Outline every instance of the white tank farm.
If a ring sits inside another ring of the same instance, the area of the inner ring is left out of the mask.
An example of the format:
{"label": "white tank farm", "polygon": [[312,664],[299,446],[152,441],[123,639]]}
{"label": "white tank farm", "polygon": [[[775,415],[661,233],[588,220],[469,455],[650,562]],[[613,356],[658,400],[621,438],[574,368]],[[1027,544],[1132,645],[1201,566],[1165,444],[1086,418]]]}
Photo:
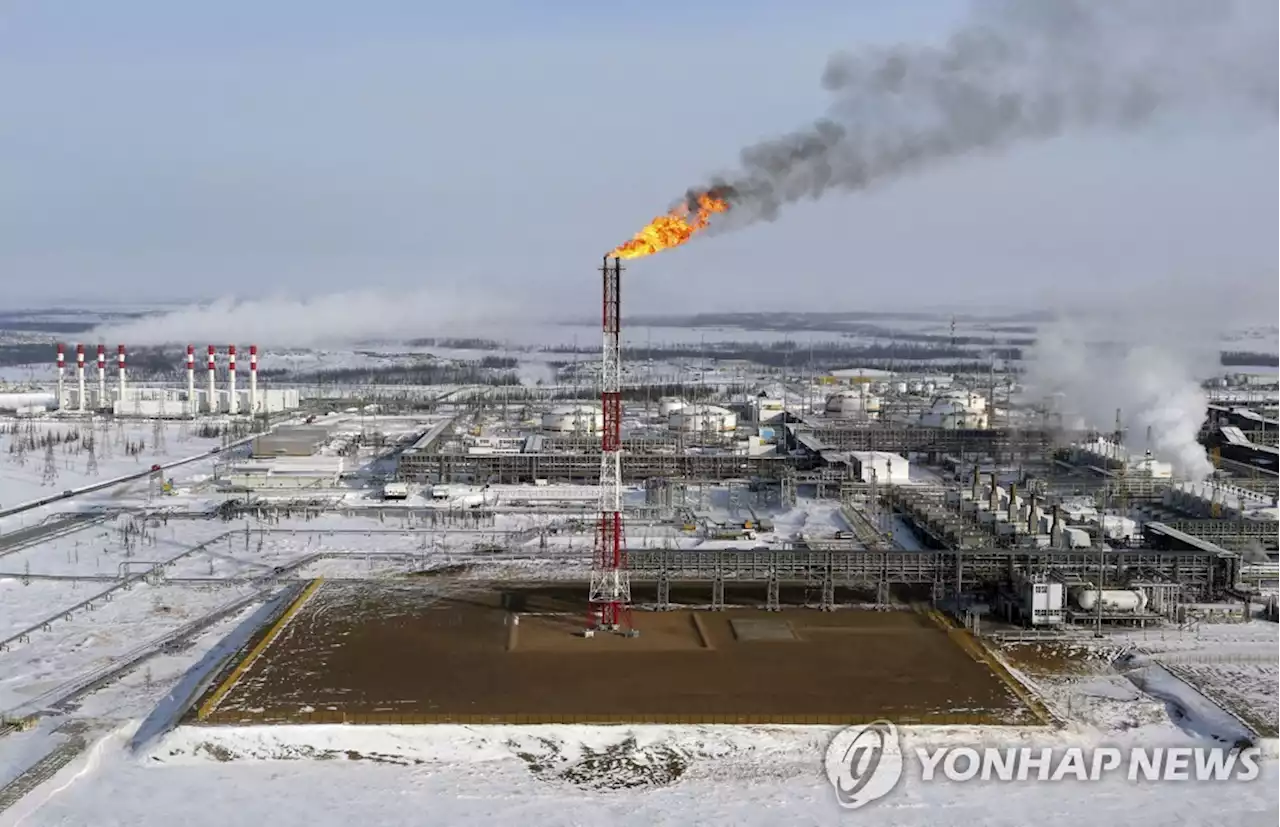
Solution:
{"label": "white tank farm", "polygon": [[736,430],[737,419],[734,413],[722,407],[702,404],[689,404],[671,413],[668,419],[669,429],[692,433],[711,432],[731,432]]}
{"label": "white tank farm", "polygon": [[987,427],[986,401],[981,395],[963,391],[952,391],[941,395],[934,399],[929,410],[920,415],[920,424],[930,427],[937,427],[947,429],[981,429]]}
{"label": "white tank farm", "polygon": [[543,430],[554,433],[579,433],[592,434],[599,433],[603,428],[603,412],[598,406],[586,405],[567,405],[554,408],[542,415],[541,424]]}
{"label": "white tank farm", "polygon": [[852,389],[838,392],[827,398],[824,409],[828,416],[856,418],[861,417],[873,418],[878,416],[881,408],[881,399],[864,389]]}

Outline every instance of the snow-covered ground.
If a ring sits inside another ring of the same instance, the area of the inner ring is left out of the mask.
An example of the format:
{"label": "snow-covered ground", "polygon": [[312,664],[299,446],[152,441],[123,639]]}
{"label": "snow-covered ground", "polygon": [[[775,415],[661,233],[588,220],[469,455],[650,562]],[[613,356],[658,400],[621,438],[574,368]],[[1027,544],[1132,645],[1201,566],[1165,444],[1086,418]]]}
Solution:
{"label": "snow-covered ground", "polygon": [[[0,638],[48,621],[0,654],[0,714],[48,709],[53,700],[141,652],[156,650],[144,664],[41,719],[34,730],[0,736],[0,787],[61,744],[83,737],[86,750],[0,816],[0,825],[339,824],[583,824],[605,818],[621,824],[895,824],[1075,824],[1081,820],[1197,824],[1275,824],[1280,780],[1273,744],[1258,781],[1137,788],[1118,778],[1096,784],[923,782],[912,768],[892,795],[855,814],[840,811],[821,767],[829,729],[766,727],[424,727],[165,728],[228,650],[227,635],[243,634],[262,601],[239,607],[240,598],[283,594],[262,577],[376,578],[466,563],[475,567],[464,578],[581,576],[589,558],[592,525],[563,515],[511,513],[481,519],[446,503],[434,518],[324,515],[263,520],[139,519],[127,513],[8,553],[0,547]],[[1198,744],[1237,737],[1275,714],[1277,626],[1254,623],[1119,633],[1099,644],[1083,636],[1077,647],[1093,652],[1080,672],[1018,670],[1066,724],[1059,730],[927,729],[907,733],[913,744],[1049,745]],[[827,536],[847,528],[836,502],[802,499],[795,509],[760,508],[776,525],[759,543],[781,542],[801,534]],[[173,510],[199,512],[220,501],[193,484],[210,469],[196,465],[175,474],[183,493],[163,500]],[[637,520],[628,539],[636,544],[714,547],[719,542]],[[131,572],[162,564],[153,577],[67,618],[59,615],[87,598],[120,585],[121,563]],[[83,506],[138,507],[146,503],[145,485],[87,495]],[[710,518],[727,522],[750,516],[745,508],[733,515],[725,489],[709,489],[706,505]],[[172,633],[229,611],[181,646],[162,645]],[[5,532],[36,523],[6,522]]]}
{"label": "snow-covered ground", "polygon": [[[110,425],[100,421],[96,429],[90,422],[60,421],[52,419],[18,420],[4,418],[0,422],[5,429],[18,428],[18,433],[0,431],[0,510],[63,491],[142,471],[153,466],[204,453],[220,444],[220,438],[200,438],[189,423],[162,422],[160,443],[156,443],[156,431],[152,422],[118,420]],[[41,443],[51,439],[59,442],[53,445],[52,463],[47,462],[47,446]],[[94,440],[93,461],[83,441]],[[46,474],[48,464],[52,466],[52,474]]]}
{"label": "snow-covered ground", "polygon": [[[127,748],[131,726],[125,724],[0,818],[0,825],[223,825],[227,824],[320,825],[360,822],[381,825],[578,825],[604,820],[621,825],[818,825],[851,823],[907,827],[962,824],[997,825],[1112,823],[1274,825],[1279,774],[1275,757],[1265,760],[1257,780],[1139,786],[1120,777],[1097,782],[925,782],[910,761],[900,785],[888,796],[855,813],[841,811],[822,771],[822,756],[832,730],[738,727],[389,727],[181,728],[136,754]],[[907,747],[944,745],[1092,746],[1098,736],[1089,732],[1030,735],[1003,731],[927,730],[907,734]],[[1108,740],[1112,746],[1191,744],[1185,735],[1158,724]]]}

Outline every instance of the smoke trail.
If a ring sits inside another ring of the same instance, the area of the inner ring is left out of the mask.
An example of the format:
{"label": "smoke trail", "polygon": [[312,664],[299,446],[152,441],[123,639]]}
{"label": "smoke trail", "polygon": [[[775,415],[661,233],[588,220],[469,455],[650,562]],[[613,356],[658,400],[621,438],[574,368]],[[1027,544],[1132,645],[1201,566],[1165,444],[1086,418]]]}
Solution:
{"label": "smoke trail", "polygon": [[1163,110],[1229,106],[1273,115],[1277,112],[1277,5],[1267,0],[995,0],[976,4],[968,22],[943,45],[870,48],[831,57],[821,81],[834,98],[827,116],[801,131],[743,149],[738,172],[691,191],[686,198],[695,207],[698,193],[713,192],[734,205],[722,227],[760,219],[773,220],[783,205],[803,199],[818,199],[833,190],[860,190],[963,155],[1002,151],[1021,142],[1050,139],[1072,130],[1096,128],[1130,129],[1143,125]]}
{"label": "smoke trail", "polygon": [[1063,319],[1038,331],[1037,342],[1028,355],[1024,380],[1028,401],[1037,402],[1052,394],[1059,394],[1059,409],[1069,423],[1109,433],[1114,427],[1117,408],[1121,412],[1126,448],[1135,453],[1150,450],[1155,458],[1171,463],[1178,477],[1197,480],[1207,477],[1213,469],[1198,435],[1208,413],[1208,398],[1200,381],[1218,373],[1218,342],[1204,321],[1149,303],[1132,305],[1135,309]]}

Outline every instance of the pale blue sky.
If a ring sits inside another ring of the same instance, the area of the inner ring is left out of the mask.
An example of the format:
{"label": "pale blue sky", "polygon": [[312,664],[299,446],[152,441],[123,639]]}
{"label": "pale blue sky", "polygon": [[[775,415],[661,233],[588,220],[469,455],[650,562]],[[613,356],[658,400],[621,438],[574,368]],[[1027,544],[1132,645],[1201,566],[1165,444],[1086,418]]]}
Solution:
{"label": "pale blue sky", "polygon": [[[826,109],[818,78],[831,51],[863,43],[939,38],[964,8],[951,0],[655,3],[491,0],[463,3],[309,0],[112,0],[8,0],[0,9],[0,266],[7,302],[125,293],[160,299],[373,288],[442,288],[580,314],[594,306],[598,257],[711,172],[731,167],[741,146],[804,125]],[[861,308],[1003,299],[1016,304],[1058,301],[1071,294],[1133,296],[1171,284],[1228,281],[1269,298],[1276,295],[1277,176],[1275,126],[1243,118],[1206,123],[1164,122],[1140,134],[1079,136],[957,164],[876,191],[797,206],[781,218],[633,264],[626,293],[631,309]]]}

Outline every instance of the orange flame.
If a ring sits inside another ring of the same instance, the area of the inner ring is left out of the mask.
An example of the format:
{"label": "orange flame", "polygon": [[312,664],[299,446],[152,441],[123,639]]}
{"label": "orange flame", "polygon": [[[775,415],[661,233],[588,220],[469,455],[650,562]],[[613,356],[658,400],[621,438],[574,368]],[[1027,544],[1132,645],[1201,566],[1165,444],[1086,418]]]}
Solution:
{"label": "orange flame", "polygon": [[666,249],[684,244],[696,233],[706,228],[713,214],[726,212],[731,206],[726,200],[703,192],[699,197],[696,214],[691,216],[690,206],[683,202],[667,214],[656,218],[640,231],[630,240],[611,251],[607,256],[628,259],[637,258],[650,255]]}

